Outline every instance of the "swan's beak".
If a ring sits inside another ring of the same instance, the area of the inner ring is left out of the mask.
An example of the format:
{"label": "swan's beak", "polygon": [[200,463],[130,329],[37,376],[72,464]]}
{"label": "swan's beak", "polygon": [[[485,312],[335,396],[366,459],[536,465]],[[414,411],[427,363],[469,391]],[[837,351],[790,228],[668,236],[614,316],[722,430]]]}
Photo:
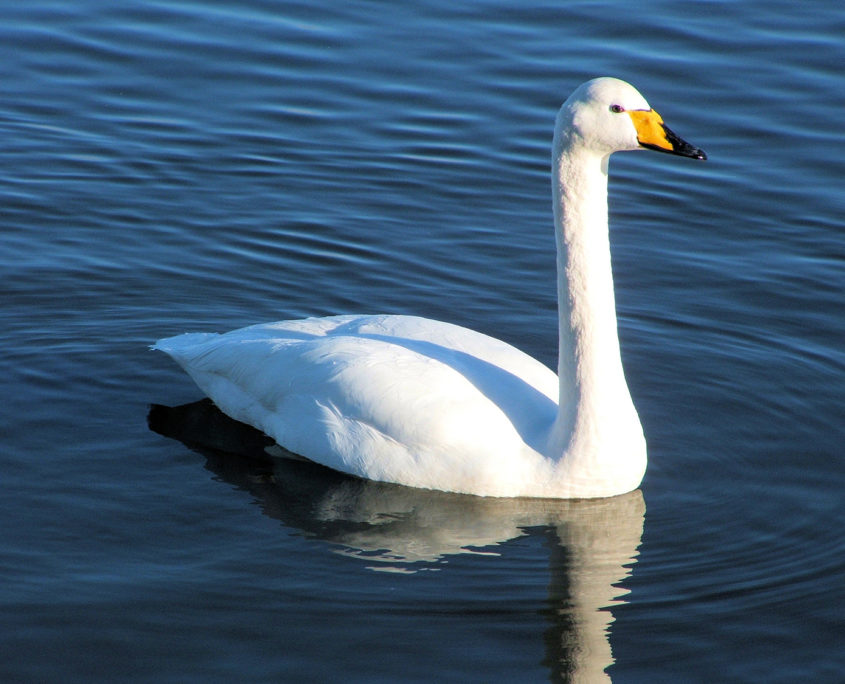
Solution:
{"label": "swan's beak", "polygon": [[637,132],[638,141],[643,147],[659,151],[702,160],[707,160],[707,155],[703,150],[692,145],[683,140],[667,127],[660,116],[655,110],[638,110],[628,111]]}

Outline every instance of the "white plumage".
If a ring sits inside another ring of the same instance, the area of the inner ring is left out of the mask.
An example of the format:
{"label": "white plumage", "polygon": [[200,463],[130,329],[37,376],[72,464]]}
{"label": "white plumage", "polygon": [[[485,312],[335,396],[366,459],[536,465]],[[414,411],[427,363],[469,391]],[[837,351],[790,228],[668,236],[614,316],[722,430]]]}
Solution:
{"label": "white plumage", "polygon": [[581,85],[562,107],[556,123],[553,162],[560,324],[558,374],[503,341],[451,324],[410,316],[341,316],[255,325],[221,335],[194,333],[161,340],[154,346],[173,357],[222,411],[267,433],[289,451],[348,474],[417,487],[494,496],[585,497],[610,496],[637,488],[647,465],[643,432],[624,379],[619,351],[607,231],[607,158],[613,151],[647,147],[701,159],[705,154],[675,136],[631,85],[605,77]]}

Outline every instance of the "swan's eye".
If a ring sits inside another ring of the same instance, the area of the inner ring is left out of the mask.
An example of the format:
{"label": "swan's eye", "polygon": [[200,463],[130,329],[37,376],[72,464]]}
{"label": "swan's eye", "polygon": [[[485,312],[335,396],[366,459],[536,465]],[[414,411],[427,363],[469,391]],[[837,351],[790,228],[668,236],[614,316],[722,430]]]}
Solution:
{"label": "swan's eye", "polygon": [[614,113],[621,113],[625,111],[624,107],[621,107],[623,106],[616,104],[614,104],[610,106],[610,111]]}

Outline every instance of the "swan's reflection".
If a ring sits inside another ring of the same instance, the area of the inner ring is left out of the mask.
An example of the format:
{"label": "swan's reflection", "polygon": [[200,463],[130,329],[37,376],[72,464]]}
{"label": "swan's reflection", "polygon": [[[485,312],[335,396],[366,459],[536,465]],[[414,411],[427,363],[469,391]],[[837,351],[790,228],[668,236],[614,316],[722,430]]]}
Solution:
{"label": "swan's reflection", "polygon": [[494,499],[417,489],[351,478],[308,462],[267,458],[264,451],[273,442],[253,429],[223,416],[207,399],[176,408],[152,407],[149,418],[151,429],[180,440],[207,456],[207,468],[229,483],[250,492],[267,515],[312,537],[336,544],[341,553],[364,558],[373,569],[412,572],[459,553],[495,553],[495,545],[528,534],[543,534],[550,540],[549,625],[545,635],[546,659],[554,681],[590,682],[610,680],[605,670],[614,662],[607,632],[613,617],[608,608],[619,603],[627,591],[616,585],[630,573],[641,539],[645,507],[641,491],[608,499],[574,501],[539,499]]}

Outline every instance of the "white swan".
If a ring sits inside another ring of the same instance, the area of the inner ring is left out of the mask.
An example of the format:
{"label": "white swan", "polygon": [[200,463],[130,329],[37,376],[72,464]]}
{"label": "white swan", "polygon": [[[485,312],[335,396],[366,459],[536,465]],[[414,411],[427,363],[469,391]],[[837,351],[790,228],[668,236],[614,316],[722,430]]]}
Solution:
{"label": "white swan", "polygon": [[646,467],[646,447],[642,428],[624,377],[619,348],[608,235],[607,178],[609,155],[616,151],[648,148],[703,160],[707,156],[672,133],[634,87],[615,78],[597,78],[578,87],[559,110],[555,126],[552,181],[558,264],[559,348],[558,374],[506,343],[459,326],[418,317],[389,315],[324,317],[257,325],[223,334],[194,333],[163,339],[153,346],[174,358],[223,412],[266,433],[291,452],[351,475],[410,486],[488,496],[580,498],[613,496],[638,488]]}

